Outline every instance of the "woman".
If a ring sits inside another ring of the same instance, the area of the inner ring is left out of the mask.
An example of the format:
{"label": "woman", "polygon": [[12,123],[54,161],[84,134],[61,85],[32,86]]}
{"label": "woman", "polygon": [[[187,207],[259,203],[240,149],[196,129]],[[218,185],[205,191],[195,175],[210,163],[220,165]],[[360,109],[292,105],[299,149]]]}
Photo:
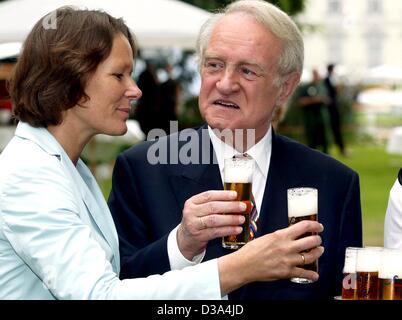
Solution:
{"label": "woman", "polygon": [[[84,147],[95,134],[121,135],[127,131],[126,122],[130,109],[130,101],[140,98],[141,92],[131,78],[136,51],[133,38],[125,24],[103,12],[61,8],[57,11],[57,29],[46,29],[42,19],[36,24],[26,40],[12,79],[10,88],[14,106],[14,113],[19,122],[15,135],[0,157],[0,294],[0,299],[218,299],[247,282],[301,276],[317,280],[318,274],[296,267],[303,261],[312,262],[322,254],[319,235],[294,240],[306,232],[322,232],[322,225],[312,222],[299,224],[253,241],[237,252],[193,267],[140,279],[118,280],[120,266],[117,234],[109,210],[93,176],[79,157]],[[316,248],[307,253],[298,253],[311,248]],[[235,199],[228,191],[228,199]]]}

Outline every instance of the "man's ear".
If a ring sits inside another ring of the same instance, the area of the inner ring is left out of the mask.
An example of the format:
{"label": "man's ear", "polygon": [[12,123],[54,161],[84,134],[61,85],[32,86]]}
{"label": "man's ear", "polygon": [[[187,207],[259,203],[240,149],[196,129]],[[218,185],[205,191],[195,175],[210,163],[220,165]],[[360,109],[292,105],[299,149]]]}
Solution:
{"label": "man's ear", "polygon": [[298,85],[299,84],[301,75],[297,72],[293,72],[285,76],[282,82],[280,90],[280,93],[277,100],[277,105],[283,105],[292,94]]}

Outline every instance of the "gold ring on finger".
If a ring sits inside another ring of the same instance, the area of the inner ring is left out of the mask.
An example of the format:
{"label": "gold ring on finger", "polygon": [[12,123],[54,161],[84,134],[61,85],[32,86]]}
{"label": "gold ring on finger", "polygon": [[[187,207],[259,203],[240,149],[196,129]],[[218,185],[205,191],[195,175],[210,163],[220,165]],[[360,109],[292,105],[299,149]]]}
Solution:
{"label": "gold ring on finger", "polygon": [[206,229],[207,227],[207,226],[204,221],[202,216],[201,218],[200,216],[200,221],[201,229],[200,230]]}
{"label": "gold ring on finger", "polygon": [[300,265],[304,266],[306,262],[305,257],[303,253],[299,253],[302,259],[302,264]]}

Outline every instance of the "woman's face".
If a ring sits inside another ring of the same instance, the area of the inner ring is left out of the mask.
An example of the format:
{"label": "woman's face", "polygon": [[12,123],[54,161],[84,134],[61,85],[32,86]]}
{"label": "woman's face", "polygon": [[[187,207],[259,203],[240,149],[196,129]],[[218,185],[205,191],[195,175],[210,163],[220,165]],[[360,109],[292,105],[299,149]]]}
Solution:
{"label": "woman's face", "polygon": [[111,135],[122,135],[127,132],[126,120],[128,119],[131,107],[131,101],[139,99],[142,95],[141,91],[133,80],[131,76],[133,69],[133,52],[127,39],[123,34],[119,33],[115,37],[110,55],[102,62],[98,66],[87,82],[85,90],[89,100],[80,102],[80,106],[77,106],[67,111],[72,117],[81,133],[91,136],[99,133]]}

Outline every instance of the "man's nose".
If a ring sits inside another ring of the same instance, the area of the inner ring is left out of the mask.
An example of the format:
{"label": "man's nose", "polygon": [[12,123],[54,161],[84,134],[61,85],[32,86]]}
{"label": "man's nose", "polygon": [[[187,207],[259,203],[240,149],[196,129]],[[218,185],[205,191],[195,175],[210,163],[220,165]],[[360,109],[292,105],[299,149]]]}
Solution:
{"label": "man's nose", "polygon": [[239,88],[238,76],[236,70],[230,68],[226,68],[219,79],[216,84],[217,89],[223,94],[227,95],[232,93],[238,90]]}

